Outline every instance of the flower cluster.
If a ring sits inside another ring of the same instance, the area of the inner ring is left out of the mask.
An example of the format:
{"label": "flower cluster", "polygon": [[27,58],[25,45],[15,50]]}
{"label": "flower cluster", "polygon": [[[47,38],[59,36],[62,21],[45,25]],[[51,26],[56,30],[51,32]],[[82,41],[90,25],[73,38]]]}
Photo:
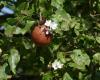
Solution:
{"label": "flower cluster", "polygon": [[58,24],[56,22],[49,20],[45,20],[47,21],[43,24],[46,26],[47,26],[48,30],[45,31],[45,33],[46,35],[51,34],[52,34],[52,30],[55,30],[56,29]]}
{"label": "flower cluster", "polygon": [[44,25],[48,27],[50,27],[50,29],[55,30],[56,29],[58,24],[55,22],[50,20],[46,20],[45,24]]}
{"label": "flower cluster", "polygon": [[62,61],[56,60],[52,63],[52,68],[54,68],[54,70],[61,69],[63,66],[64,65],[60,62]]}

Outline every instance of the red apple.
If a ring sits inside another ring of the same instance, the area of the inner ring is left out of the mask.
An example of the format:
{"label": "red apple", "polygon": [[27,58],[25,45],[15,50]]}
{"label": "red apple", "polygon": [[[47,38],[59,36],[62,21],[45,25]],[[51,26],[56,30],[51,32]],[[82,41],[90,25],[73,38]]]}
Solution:
{"label": "red apple", "polygon": [[52,39],[52,35],[49,33],[50,34],[46,34],[46,31],[48,31],[48,28],[44,25],[39,25],[35,27],[32,32],[32,38],[36,45],[43,46],[50,44]]}

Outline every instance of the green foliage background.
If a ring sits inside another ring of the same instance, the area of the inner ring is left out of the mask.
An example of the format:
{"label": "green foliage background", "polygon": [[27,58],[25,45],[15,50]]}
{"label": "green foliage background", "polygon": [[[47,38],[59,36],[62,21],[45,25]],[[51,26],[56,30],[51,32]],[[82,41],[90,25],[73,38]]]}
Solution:
{"label": "green foliage background", "polygon": [[[4,25],[4,31],[0,31],[0,48],[2,49],[2,53],[0,53],[0,80],[7,80],[8,76],[10,75],[15,76],[28,75],[41,76],[41,80],[99,80],[100,78],[100,0],[18,0],[14,5],[10,6],[9,7],[14,10],[15,14],[7,17],[0,17],[0,25]],[[56,30],[53,33],[53,40],[51,44],[47,46],[41,47],[37,47],[34,43],[31,38],[31,30],[32,32],[34,26],[31,26],[35,24],[40,21],[39,20],[40,13],[47,19],[54,20],[58,22],[58,26]],[[53,70],[50,65],[49,67],[48,67],[55,59],[59,59],[64,65],[63,69]],[[0,6],[2,3],[5,7],[9,2],[9,0],[5,1],[0,1]]]}

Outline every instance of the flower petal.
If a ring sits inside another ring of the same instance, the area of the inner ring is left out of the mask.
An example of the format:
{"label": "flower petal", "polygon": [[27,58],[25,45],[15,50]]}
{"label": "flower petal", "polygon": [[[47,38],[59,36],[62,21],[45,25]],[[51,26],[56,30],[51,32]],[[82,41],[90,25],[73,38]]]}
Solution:
{"label": "flower petal", "polygon": [[55,70],[59,68],[62,68],[63,66],[63,65],[60,61],[56,60],[52,63],[52,66],[54,69]]}
{"label": "flower petal", "polygon": [[49,33],[49,31],[46,31],[45,34],[48,35]]}
{"label": "flower petal", "polygon": [[51,28],[54,30],[55,29],[56,29],[58,24],[55,22],[51,22],[50,27]]}
{"label": "flower petal", "polygon": [[50,26],[51,22],[51,20],[46,20],[46,21],[44,25],[46,26]]}

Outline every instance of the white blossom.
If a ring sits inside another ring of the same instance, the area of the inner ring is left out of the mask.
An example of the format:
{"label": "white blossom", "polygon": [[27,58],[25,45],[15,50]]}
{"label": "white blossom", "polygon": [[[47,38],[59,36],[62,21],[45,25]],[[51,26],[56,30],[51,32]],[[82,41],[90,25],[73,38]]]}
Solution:
{"label": "white blossom", "polygon": [[46,20],[46,21],[44,25],[46,26],[50,26],[51,22],[51,20]]}
{"label": "white blossom", "polygon": [[45,24],[43,25],[50,27],[50,29],[54,29],[52,30],[56,29],[58,24],[55,22],[50,20],[46,20]]}
{"label": "white blossom", "polygon": [[59,60],[55,60],[52,64],[52,66],[54,69],[55,70],[60,69],[64,66],[63,65]]}
{"label": "white blossom", "polygon": [[49,33],[49,31],[46,31],[45,34],[48,35]]}
{"label": "white blossom", "polygon": [[50,28],[54,30],[55,29],[56,29],[58,24],[55,22],[51,22],[50,27]]}

